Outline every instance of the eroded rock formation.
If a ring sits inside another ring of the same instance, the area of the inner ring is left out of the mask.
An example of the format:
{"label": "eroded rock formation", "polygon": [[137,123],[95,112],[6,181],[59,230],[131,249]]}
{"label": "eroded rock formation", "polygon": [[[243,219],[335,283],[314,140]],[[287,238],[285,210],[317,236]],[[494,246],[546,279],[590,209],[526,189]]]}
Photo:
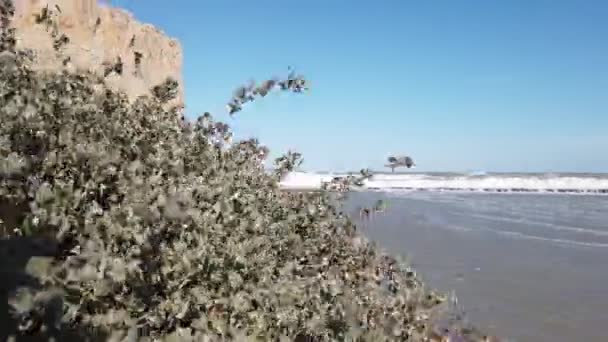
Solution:
{"label": "eroded rock formation", "polygon": [[[160,83],[170,76],[182,83],[182,50],[178,41],[167,36],[152,25],[138,22],[129,12],[103,4],[99,4],[96,0],[14,0],[16,13],[13,23],[15,27],[19,46],[32,49],[37,53],[36,66],[40,68],[60,68],[64,61],[58,57],[53,48],[53,40],[44,25],[36,24],[36,16],[45,6],[57,13],[57,22],[60,31],[69,37],[69,41],[62,49],[69,58],[68,66],[72,68],[87,69],[100,73],[104,73],[103,62],[114,63],[120,58],[123,65],[122,75],[114,72],[106,76],[109,85],[124,91],[132,98],[145,93],[153,86]],[[179,95],[173,103],[183,103],[183,90]]]}

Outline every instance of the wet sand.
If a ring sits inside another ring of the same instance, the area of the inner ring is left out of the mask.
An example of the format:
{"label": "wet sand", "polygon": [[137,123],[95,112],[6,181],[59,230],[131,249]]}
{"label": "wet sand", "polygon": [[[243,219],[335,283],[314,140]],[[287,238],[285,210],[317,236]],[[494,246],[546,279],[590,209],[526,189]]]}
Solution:
{"label": "wet sand", "polygon": [[358,219],[357,206],[371,206],[378,199],[388,200],[389,207],[386,212],[358,225],[363,233],[391,253],[405,256],[430,286],[446,292],[454,290],[470,321],[492,334],[518,341],[608,341],[608,196],[415,193],[397,195],[377,193],[351,193],[344,209]]}

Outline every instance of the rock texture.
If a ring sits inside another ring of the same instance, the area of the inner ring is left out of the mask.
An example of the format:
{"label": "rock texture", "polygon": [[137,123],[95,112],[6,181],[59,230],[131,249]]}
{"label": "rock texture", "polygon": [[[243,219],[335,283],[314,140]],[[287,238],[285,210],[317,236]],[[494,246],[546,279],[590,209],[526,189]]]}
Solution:
{"label": "rock texture", "polygon": [[[107,81],[111,86],[124,91],[132,98],[148,92],[151,87],[160,83],[170,76],[182,83],[182,50],[178,41],[167,36],[152,25],[140,23],[127,11],[100,4],[95,0],[14,0],[16,13],[13,23],[15,28],[19,46],[32,49],[37,53],[36,67],[50,69],[62,67],[62,61],[53,50],[53,40],[44,25],[36,24],[35,17],[46,6],[57,14],[58,30],[68,36],[70,41],[62,49],[70,58],[69,68],[86,69],[103,73],[103,62],[114,63],[120,58],[123,64],[123,74],[112,73],[106,76]],[[180,94],[173,104],[183,103],[183,89]],[[140,63],[135,62],[139,55]]]}

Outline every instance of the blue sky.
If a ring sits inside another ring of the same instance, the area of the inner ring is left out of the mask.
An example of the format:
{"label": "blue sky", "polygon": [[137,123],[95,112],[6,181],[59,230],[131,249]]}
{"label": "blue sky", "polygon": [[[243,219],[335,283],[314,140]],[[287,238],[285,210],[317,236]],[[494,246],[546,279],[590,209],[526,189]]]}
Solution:
{"label": "blue sky", "polygon": [[[207,110],[230,124],[238,137],[257,137],[277,155],[291,148],[304,153],[304,168],[311,170],[381,168],[387,156],[396,153],[410,154],[417,161],[420,171],[464,171],[468,170],[546,172],[608,172],[608,1],[509,0],[499,1],[411,1],[407,0],[379,1],[336,0],[277,1],[273,0],[245,1],[221,0],[207,1],[113,0],[113,4],[130,10],[138,19],[155,25],[181,41],[184,51],[184,67],[187,115],[192,118]],[[235,88],[251,79],[259,80],[286,73],[287,66],[293,66],[310,80],[313,90],[307,95],[275,94],[250,105],[233,120],[226,115],[224,106]]]}

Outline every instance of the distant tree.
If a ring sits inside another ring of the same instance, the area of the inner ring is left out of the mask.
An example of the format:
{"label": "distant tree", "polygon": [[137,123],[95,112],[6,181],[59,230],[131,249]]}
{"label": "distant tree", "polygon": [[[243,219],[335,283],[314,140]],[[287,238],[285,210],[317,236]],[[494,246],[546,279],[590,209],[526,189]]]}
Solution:
{"label": "distant tree", "polygon": [[385,167],[390,167],[392,172],[394,172],[395,168],[400,167],[405,167],[410,168],[414,166],[415,166],[415,164],[412,158],[408,156],[390,156],[388,159],[388,163]]}

